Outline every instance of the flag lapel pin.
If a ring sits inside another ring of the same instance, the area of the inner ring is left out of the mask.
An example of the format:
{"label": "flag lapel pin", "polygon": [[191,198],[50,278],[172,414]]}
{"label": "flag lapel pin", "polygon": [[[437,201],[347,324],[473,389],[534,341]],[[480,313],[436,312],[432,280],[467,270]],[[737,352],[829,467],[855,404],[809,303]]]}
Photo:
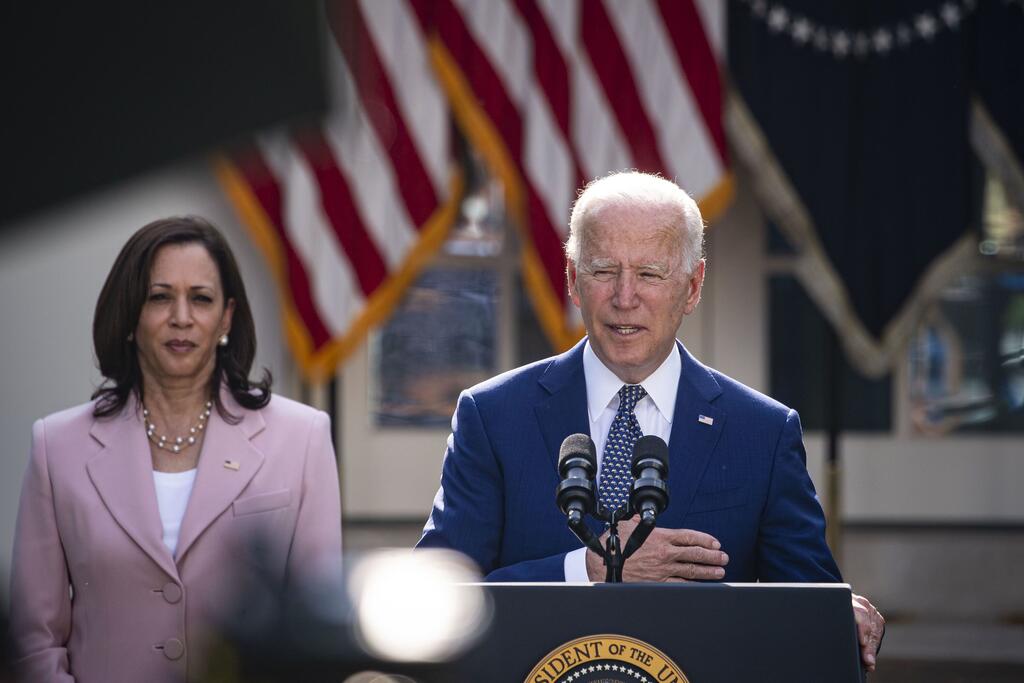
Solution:
{"label": "flag lapel pin", "polygon": [[237,471],[240,469],[240,464],[238,461],[230,460],[225,460],[223,466],[227,469]]}
{"label": "flag lapel pin", "polygon": [[714,420],[711,417],[703,415],[699,415],[698,420],[699,423],[710,426],[713,425]]}

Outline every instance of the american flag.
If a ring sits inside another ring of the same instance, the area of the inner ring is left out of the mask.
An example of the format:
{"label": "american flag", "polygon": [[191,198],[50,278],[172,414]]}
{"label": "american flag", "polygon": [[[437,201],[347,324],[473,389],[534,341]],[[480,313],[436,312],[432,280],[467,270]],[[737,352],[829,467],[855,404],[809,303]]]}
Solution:
{"label": "american flag", "polygon": [[567,236],[567,217],[578,188],[587,180],[626,167],[663,173],[691,192],[711,218],[729,201],[731,186],[721,114],[722,92],[719,71],[724,52],[724,3],[715,0],[353,0],[327,3],[332,111],[320,125],[261,138],[248,147],[222,155],[216,165],[223,186],[267,257],[284,294],[286,335],[302,369],[313,379],[325,378],[360,344],[371,327],[387,318],[403,291],[443,241],[461,196],[461,177],[453,156],[453,122],[503,185],[511,219],[521,232],[523,279],[545,333],[556,348],[567,348],[582,334],[565,289],[563,243]]}

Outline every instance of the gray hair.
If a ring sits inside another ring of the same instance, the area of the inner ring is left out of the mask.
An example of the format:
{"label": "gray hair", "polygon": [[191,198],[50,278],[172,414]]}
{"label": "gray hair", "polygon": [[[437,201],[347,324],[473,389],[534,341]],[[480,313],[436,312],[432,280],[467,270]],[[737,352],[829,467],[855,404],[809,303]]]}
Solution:
{"label": "gray hair", "polygon": [[565,244],[566,257],[574,264],[578,265],[581,257],[586,225],[590,218],[603,207],[616,204],[630,204],[654,208],[662,208],[679,219],[670,222],[680,230],[682,265],[687,273],[692,273],[702,256],[704,224],[698,206],[688,193],[671,181],[656,175],[635,171],[623,171],[613,173],[589,182],[580,193],[572,209],[569,226],[569,236]]}

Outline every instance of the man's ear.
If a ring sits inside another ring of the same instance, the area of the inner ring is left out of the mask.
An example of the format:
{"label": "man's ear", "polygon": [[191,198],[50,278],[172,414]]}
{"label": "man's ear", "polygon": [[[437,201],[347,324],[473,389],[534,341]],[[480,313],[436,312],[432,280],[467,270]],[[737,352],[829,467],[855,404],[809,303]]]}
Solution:
{"label": "man's ear", "polygon": [[705,276],[705,268],[706,264],[705,259],[701,259],[688,279],[687,286],[688,288],[684,310],[684,314],[689,315],[696,309],[701,297],[702,288]]}
{"label": "man's ear", "polygon": [[566,263],[566,271],[568,287],[568,292],[571,299],[575,306],[580,307],[580,300],[577,281],[578,273],[575,263],[571,259],[567,258]]}

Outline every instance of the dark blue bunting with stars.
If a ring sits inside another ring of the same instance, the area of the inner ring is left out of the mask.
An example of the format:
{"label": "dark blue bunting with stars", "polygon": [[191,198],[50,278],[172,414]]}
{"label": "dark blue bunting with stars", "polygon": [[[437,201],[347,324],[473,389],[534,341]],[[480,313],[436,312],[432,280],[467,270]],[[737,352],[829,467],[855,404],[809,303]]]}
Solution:
{"label": "dark blue bunting with stars", "polygon": [[874,0],[860,3],[846,0],[731,0],[729,6],[729,66],[734,87],[760,129],[775,161],[808,213],[826,267],[842,283],[837,305],[849,305],[858,325],[877,341],[904,311],[929,268],[977,226],[979,167],[969,144],[970,56],[978,5],[974,0]]}

